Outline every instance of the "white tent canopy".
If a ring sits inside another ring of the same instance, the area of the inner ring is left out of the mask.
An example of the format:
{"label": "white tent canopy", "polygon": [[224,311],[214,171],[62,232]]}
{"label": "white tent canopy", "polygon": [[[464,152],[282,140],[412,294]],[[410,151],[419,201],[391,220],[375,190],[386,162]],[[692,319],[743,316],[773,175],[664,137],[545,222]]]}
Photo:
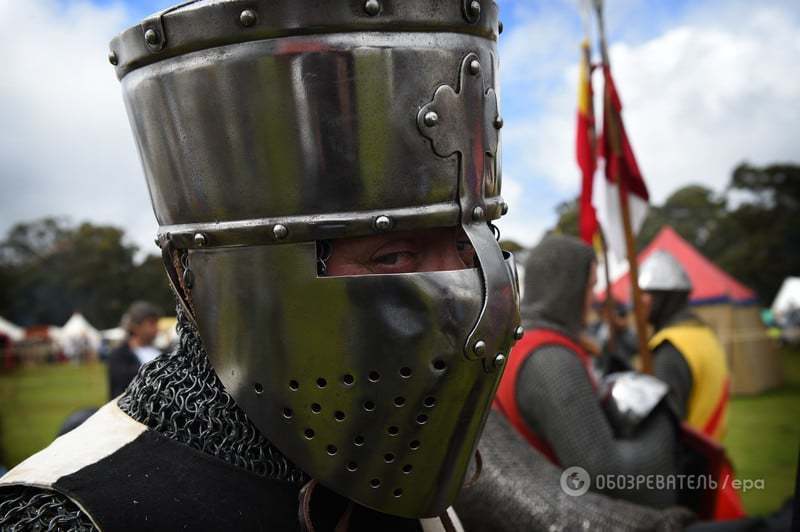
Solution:
{"label": "white tent canopy", "polygon": [[126,338],[127,334],[126,330],[121,327],[114,328],[108,329],[101,331],[102,339],[107,341],[114,342],[121,342]]}
{"label": "white tent canopy", "polygon": [[5,318],[0,317],[0,334],[6,335],[14,342],[20,341],[25,337],[25,333],[24,329],[15,325],[9,321],[4,319]]}
{"label": "white tent canopy", "polygon": [[784,281],[772,304],[771,309],[773,313],[777,316],[793,309],[800,309],[800,277],[787,277]]}
{"label": "white tent canopy", "polygon": [[76,312],[70,318],[60,330],[60,340],[66,356],[71,358],[91,350],[95,352],[99,349],[101,341],[101,335],[81,314]]}

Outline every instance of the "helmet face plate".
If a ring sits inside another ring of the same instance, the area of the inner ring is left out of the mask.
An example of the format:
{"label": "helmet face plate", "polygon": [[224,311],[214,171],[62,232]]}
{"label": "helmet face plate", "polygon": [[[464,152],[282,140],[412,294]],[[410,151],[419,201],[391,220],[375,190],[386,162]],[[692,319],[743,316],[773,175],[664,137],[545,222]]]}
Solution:
{"label": "helmet face plate", "polygon": [[[517,280],[512,257],[503,255],[488,224],[503,214],[499,135],[502,123],[497,100],[496,4],[483,0],[476,12],[469,2],[381,1],[377,12],[364,13],[363,2],[347,2],[323,9],[298,11],[291,1],[200,2],[163,13],[127,31],[112,42],[127,108],[145,171],[170,277],[176,285],[176,267],[192,271],[183,302],[194,316],[211,362],[224,385],[260,430],[293,462],[331,489],[376,510],[408,517],[437,515],[454,501],[477,443],[519,321]],[[465,270],[327,278],[316,275],[316,241],[436,227],[461,227],[474,248],[479,266]],[[226,26],[231,10],[260,8],[243,19],[251,26]],[[322,10],[349,23],[314,22]],[[159,47],[142,39],[149,28],[164,38]]]}
{"label": "helmet face plate", "polygon": [[[199,328],[213,365],[224,385],[257,426],[288,458],[326,485],[359,503],[398,515],[437,515],[458,493],[501,371],[487,372],[481,360],[469,360],[464,353],[464,345],[483,307],[481,273],[476,268],[452,271],[325,278],[316,276],[314,244],[194,251],[189,260],[198,280],[193,292]],[[507,354],[512,342],[507,335],[501,352]],[[250,279],[253,284],[243,285],[241,279]],[[513,258],[504,267],[513,269]],[[263,270],[266,263],[278,268]]]}

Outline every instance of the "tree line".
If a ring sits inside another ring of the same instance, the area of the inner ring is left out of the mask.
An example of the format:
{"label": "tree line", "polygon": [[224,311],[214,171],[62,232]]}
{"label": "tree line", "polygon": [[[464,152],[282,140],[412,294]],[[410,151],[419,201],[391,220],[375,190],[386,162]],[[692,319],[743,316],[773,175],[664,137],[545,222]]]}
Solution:
{"label": "tree line", "polygon": [[0,315],[19,325],[53,324],[62,325],[75,310],[80,312],[96,327],[103,329],[117,326],[121,316],[133,301],[143,299],[155,303],[166,313],[173,313],[175,304],[167,283],[160,256],[148,255],[141,261],[135,261],[138,247],[126,241],[123,228],[87,223],[73,224],[67,219],[50,217],[14,225],[8,232],[4,240],[0,241]]}
{"label": "tree line", "polygon": [[[0,243],[0,315],[20,325],[63,324],[74,311],[79,311],[98,328],[114,327],[131,302],[140,299],[152,301],[166,312],[173,312],[174,301],[166,280],[160,256],[148,255],[141,261],[135,260],[139,248],[126,241],[123,228],[87,223],[73,224],[68,219],[52,217],[16,224]],[[718,195],[703,185],[689,185],[676,191],[661,205],[653,205],[638,237],[638,250],[646,245],[664,224],[668,224],[715,263],[758,293],[762,304],[770,304],[786,275],[800,275],[800,165],[778,164],[760,167],[743,164],[736,168],[726,189]],[[555,231],[578,236],[577,199],[559,205]],[[517,244],[507,241],[502,243],[506,249],[520,249]]]}
{"label": "tree line", "polygon": [[[684,186],[673,193],[660,205],[651,205],[648,215],[637,238],[637,249],[642,250],[664,225],[670,225],[685,239],[694,245],[701,253],[735,278],[756,291],[762,305],[770,305],[785,277],[800,274],[800,166],[789,164],[774,164],[761,167],[743,163],[735,169],[725,190],[718,194],[700,184]],[[578,199],[560,204],[557,209],[559,217],[554,231],[578,236]]]}

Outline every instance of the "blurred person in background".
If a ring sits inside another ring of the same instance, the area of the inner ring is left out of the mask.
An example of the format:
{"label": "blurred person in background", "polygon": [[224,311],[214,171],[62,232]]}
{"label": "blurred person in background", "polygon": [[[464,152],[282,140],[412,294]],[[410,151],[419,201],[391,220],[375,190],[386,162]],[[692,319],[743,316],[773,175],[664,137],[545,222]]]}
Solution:
{"label": "blurred person in background", "polygon": [[605,301],[596,305],[596,309],[600,318],[595,324],[595,330],[593,335],[601,349],[600,354],[596,362],[596,366],[602,375],[607,375],[614,372],[629,371],[633,369],[633,359],[638,349],[638,342],[636,334],[629,325],[629,309],[625,304],[613,299],[610,307]]}
{"label": "blurred person in background", "polygon": [[666,251],[659,250],[648,257],[642,264],[639,280],[646,314],[655,334],[648,340],[653,356],[653,374],[670,386],[669,396],[675,412],[693,428],[720,442],[726,431],[730,378],[724,349],[711,328],[692,313],[689,307],[689,297],[692,285],[687,273],[676,259]]}
{"label": "blurred person in background", "polygon": [[[727,428],[727,412],[729,399],[730,375],[724,349],[711,328],[689,309],[689,297],[692,290],[692,284],[686,271],[671,254],[663,250],[657,250],[642,263],[639,276],[644,312],[655,333],[648,342],[653,358],[653,375],[668,385],[670,408],[684,423],[683,434],[695,439],[708,439],[707,452],[719,456],[719,478],[726,478],[714,495],[714,518],[721,519],[744,517],[745,513],[739,494],[729,480],[733,478],[733,469],[726,457],[721,443]],[[685,467],[692,468],[691,456],[684,453]],[[696,432],[699,436],[692,436],[690,432]]]}
{"label": "blurred person in background", "polygon": [[110,397],[115,398],[121,394],[135,376],[141,366],[155,359],[162,352],[152,345],[158,333],[158,321],[162,314],[156,306],[146,301],[137,301],[130,306],[127,312],[123,315],[120,326],[126,331],[128,338],[109,354],[108,367]]}
{"label": "blurred person in background", "polygon": [[[525,266],[525,287],[521,310],[525,334],[513,349],[497,394],[496,405],[529,443],[562,468],[583,467],[591,476],[620,474],[643,475],[667,475],[676,473],[677,423],[665,404],[666,386],[651,377],[628,379],[613,385],[643,387],[641,397],[648,398],[636,407],[641,416],[626,419],[612,414],[625,407],[614,408],[614,393],[603,398],[605,386],[595,380],[591,370],[591,358],[579,342],[591,308],[596,277],[596,260],[592,248],[576,238],[553,235],[547,237],[530,253]],[[674,504],[677,499],[674,490],[642,490],[606,491],[609,495],[660,508]]]}

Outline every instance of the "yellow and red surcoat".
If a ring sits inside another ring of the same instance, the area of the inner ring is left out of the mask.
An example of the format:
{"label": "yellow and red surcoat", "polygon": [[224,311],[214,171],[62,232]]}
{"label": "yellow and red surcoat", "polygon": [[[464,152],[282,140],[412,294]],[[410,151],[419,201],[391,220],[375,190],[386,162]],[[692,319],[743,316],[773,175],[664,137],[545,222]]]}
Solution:
{"label": "yellow and red surcoat", "polygon": [[692,322],[678,324],[664,328],[651,338],[649,345],[651,350],[655,350],[662,342],[668,341],[681,352],[689,367],[692,377],[692,388],[688,400],[686,422],[692,427],[719,442],[725,434],[727,426],[727,408],[730,384],[730,375],[724,351],[721,344],[709,327],[700,323]]}

